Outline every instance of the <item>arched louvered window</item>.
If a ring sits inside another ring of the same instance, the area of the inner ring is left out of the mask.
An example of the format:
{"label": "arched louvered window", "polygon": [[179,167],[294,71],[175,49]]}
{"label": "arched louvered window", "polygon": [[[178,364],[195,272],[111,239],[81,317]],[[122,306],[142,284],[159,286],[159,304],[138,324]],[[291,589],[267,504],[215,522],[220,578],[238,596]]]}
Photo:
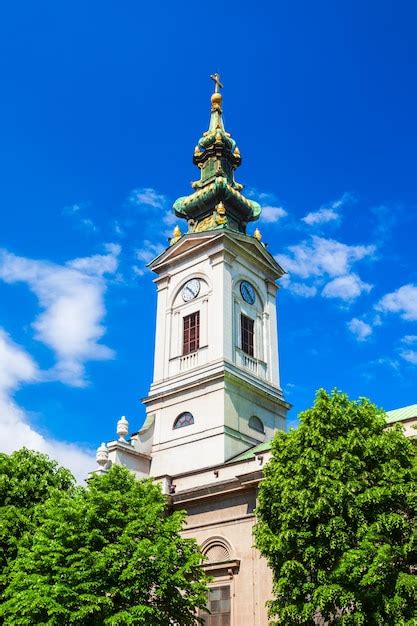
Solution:
{"label": "arched louvered window", "polygon": [[217,541],[209,545],[203,554],[207,557],[206,558],[209,563],[226,561],[230,559],[231,557],[229,549],[224,543]]}
{"label": "arched louvered window", "polygon": [[258,432],[263,433],[265,432],[264,425],[261,419],[255,415],[250,417],[249,421],[249,425],[252,429],[257,431]]}
{"label": "arched louvered window", "polygon": [[194,424],[194,419],[193,415],[189,412],[183,412],[176,418],[173,425],[173,429],[181,428],[187,426]]}

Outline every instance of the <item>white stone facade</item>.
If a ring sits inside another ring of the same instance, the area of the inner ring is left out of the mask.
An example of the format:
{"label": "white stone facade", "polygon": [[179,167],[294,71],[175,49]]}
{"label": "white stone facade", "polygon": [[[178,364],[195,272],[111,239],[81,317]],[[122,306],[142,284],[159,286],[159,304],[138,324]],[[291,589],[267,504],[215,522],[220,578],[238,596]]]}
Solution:
{"label": "white stone facade", "polygon": [[[283,428],[288,405],[283,398],[279,380],[276,308],[275,300],[277,288],[275,281],[284,272],[256,239],[225,231],[210,231],[202,234],[187,235],[150,264],[159,277],[155,280],[158,291],[154,376],[148,397],[144,401],[148,415],[155,415],[151,470],[152,475],[174,474],[224,462],[261,442],[271,438],[276,429]],[[183,318],[197,311],[200,317],[200,348],[189,354],[182,355]],[[240,328],[241,312],[254,320],[254,356],[245,355],[240,344]],[[197,297],[185,303],[181,294],[184,285],[192,279],[198,280],[200,287]],[[256,298],[252,306],[244,301],[240,292],[240,282],[248,280],[255,290]],[[194,424],[180,429],[173,429],[174,420],[185,410],[194,416]],[[263,434],[250,427],[249,419],[256,415],[264,425]]]}

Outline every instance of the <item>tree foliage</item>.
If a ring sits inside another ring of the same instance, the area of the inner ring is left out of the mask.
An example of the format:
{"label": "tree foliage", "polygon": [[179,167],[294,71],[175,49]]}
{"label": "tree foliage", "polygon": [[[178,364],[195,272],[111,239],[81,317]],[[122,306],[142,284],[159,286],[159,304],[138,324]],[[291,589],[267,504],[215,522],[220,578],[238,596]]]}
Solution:
{"label": "tree foliage", "polygon": [[23,448],[9,455],[0,452],[0,602],[7,579],[7,567],[16,558],[18,542],[23,533],[32,529],[33,525],[33,514],[36,505],[46,501],[54,490],[67,491],[73,487],[74,479],[69,471],[63,468],[43,454]]}
{"label": "tree foliage", "polygon": [[167,501],[159,486],[150,480],[137,481],[126,468],[115,466],[102,476],[92,478],[87,487],[79,487],[72,493],[54,493],[49,500],[36,509],[36,529],[22,538],[17,557],[10,571],[10,581],[5,593],[6,600],[0,610],[6,625],[61,624],[97,625],[110,624],[133,624],[142,625],[195,624],[195,608],[205,606],[207,595],[206,578],[201,566],[201,554],[195,541],[183,538],[180,534],[184,524],[184,511],[167,515]]}
{"label": "tree foliage", "polygon": [[268,607],[274,624],[297,625],[336,623],[340,624],[401,626],[417,624],[415,609],[416,577],[413,573],[416,563],[416,480],[413,446],[398,427],[387,430],[384,414],[366,399],[351,402],[346,395],[335,391],[330,395],[320,389],[313,407],[301,414],[299,429],[276,435],[272,447],[272,457],[265,469],[264,479],[260,487],[255,534],[257,546],[268,561],[274,576],[273,597]]}

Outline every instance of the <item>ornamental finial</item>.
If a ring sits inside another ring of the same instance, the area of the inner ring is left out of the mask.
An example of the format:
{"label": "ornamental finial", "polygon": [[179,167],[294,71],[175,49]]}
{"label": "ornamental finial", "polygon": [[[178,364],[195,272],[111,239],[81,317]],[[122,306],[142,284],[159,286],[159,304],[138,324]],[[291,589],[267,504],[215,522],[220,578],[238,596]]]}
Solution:
{"label": "ornamental finial", "polygon": [[96,455],[96,461],[99,466],[103,469],[105,468],[103,467],[107,464],[109,457],[109,452],[106,444],[104,442],[98,447]]}
{"label": "ornamental finial", "polygon": [[211,97],[212,109],[221,109],[222,100],[222,96],[220,92],[219,91],[220,88],[223,88],[223,84],[220,81],[220,73],[216,73],[209,76],[214,81],[215,85],[215,90]]}
{"label": "ornamental finial", "polygon": [[212,74],[210,77],[215,83],[215,93],[218,93],[219,88],[223,88],[223,84],[220,81],[220,74],[218,73],[214,73],[216,74]]}
{"label": "ornamental finial", "polygon": [[128,430],[128,422],[125,416],[123,416],[119,419],[117,423],[117,427],[116,431],[119,436],[119,441],[122,442],[126,442],[125,438],[129,431]]}
{"label": "ornamental finial", "polygon": [[173,230],[172,236],[169,240],[170,245],[172,245],[176,243],[181,237],[182,235],[180,227],[177,225],[176,225]]}
{"label": "ornamental finial", "polygon": [[259,229],[257,227],[254,232],[254,238],[258,240],[259,241],[261,241],[262,237],[262,235]]}

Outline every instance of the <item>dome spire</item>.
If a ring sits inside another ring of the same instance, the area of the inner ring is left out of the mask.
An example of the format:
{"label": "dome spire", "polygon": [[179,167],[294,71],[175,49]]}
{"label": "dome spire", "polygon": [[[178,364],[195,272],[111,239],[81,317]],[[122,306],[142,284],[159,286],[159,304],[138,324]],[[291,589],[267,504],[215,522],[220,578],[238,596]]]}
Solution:
{"label": "dome spire", "polygon": [[258,203],[245,197],[241,192],[243,186],[235,181],[234,172],[241,162],[241,155],[236,143],[229,133],[225,130],[222,115],[222,95],[219,90],[223,88],[218,72],[209,76],[214,82],[214,91],[211,96],[211,111],[209,127],[207,131],[203,133],[195,148],[193,162],[200,170],[200,180],[193,182],[192,186],[195,191],[191,195],[178,198],[173,207],[177,217],[185,218],[188,223],[188,232],[198,232],[222,228],[226,228],[245,233],[247,222],[258,219],[262,208]]}
{"label": "dome spire", "polygon": [[209,76],[215,82],[215,88],[214,92],[211,96],[211,114],[209,127],[209,131],[215,132],[218,129],[225,131],[222,116],[222,95],[219,90],[223,88],[223,85],[220,81],[220,73],[216,73]]}
{"label": "dome spire", "polygon": [[214,80],[214,93],[211,94],[211,109],[210,122],[208,132],[213,132],[214,133],[219,130],[224,132],[224,127],[222,115],[222,95],[218,89],[223,89],[223,85],[220,81],[220,74],[211,74],[210,76],[211,80]]}

